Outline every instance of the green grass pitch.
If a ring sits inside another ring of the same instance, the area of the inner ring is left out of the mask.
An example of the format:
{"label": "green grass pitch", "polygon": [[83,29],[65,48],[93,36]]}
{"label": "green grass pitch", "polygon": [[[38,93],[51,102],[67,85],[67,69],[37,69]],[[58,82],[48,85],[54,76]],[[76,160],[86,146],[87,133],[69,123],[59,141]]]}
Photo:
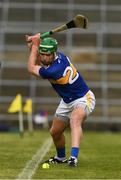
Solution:
{"label": "green grass pitch", "polygon": [[[38,165],[31,179],[121,179],[121,133],[99,132],[84,132],[84,138],[82,143],[80,147],[79,160],[78,167],[74,168],[69,168],[66,164],[62,165],[51,165],[49,169],[42,169],[41,164]],[[37,151],[43,144],[50,135],[48,131],[40,130],[34,132],[32,136],[27,133],[27,131],[22,139],[17,133],[0,133],[0,179],[16,179],[25,167],[27,163],[31,160],[33,156]],[[67,157],[69,157],[70,149],[70,131],[66,131],[66,137],[67,145],[66,147]],[[48,153],[45,155],[44,160],[55,154],[55,150],[53,144]]]}

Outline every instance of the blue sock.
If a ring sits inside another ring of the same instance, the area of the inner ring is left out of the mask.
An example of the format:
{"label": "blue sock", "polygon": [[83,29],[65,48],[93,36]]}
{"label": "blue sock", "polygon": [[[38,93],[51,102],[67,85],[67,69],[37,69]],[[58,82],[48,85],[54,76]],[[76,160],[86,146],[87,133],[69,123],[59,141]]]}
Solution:
{"label": "blue sock", "polygon": [[78,157],[79,149],[78,147],[72,147],[71,150],[71,156],[75,157],[76,159]]}
{"label": "blue sock", "polygon": [[57,157],[61,158],[65,157],[65,147],[63,148],[56,148],[57,152]]}

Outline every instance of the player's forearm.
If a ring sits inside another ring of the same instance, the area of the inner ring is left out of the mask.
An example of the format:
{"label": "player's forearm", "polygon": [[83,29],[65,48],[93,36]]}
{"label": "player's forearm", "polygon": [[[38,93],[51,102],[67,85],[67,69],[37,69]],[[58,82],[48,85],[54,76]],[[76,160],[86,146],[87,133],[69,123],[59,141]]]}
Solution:
{"label": "player's forearm", "polygon": [[33,45],[31,49],[31,50],[28,62],[28,69],[29,73],[36,75],[39,75],[39,69],[42,67],[37,65],[36,66],[36,61],[38,53],[38,47],[34,45]]}

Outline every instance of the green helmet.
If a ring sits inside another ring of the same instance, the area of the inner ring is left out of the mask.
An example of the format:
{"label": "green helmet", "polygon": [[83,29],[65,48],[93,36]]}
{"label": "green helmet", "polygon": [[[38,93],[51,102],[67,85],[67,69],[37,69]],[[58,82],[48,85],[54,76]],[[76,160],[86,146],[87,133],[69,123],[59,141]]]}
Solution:
{"label": "green helmet", "polygon": [[38,51],[40,53],[50,54],[57,51],[57,44],[58,44],[56,40],[57,39],[49,38],[44,38],[39,46]]}

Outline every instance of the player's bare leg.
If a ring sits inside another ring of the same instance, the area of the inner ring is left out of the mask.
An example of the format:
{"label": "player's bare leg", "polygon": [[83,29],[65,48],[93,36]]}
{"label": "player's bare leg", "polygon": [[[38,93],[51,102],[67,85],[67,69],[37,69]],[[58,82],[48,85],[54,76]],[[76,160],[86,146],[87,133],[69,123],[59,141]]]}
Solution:
{"label": "player's bare leg", "polygon": [[65,129],[68,125],[66,122],[62,121],[57,118],[56,117],[53,121],[51,129],[50,128],[50,133],[53,139],[55,145],[58,149],[60,146],[60,148],[65,146],[65,137],[63,133]]}
{"label": "player's bare leg", "polygon": [[50,130],[50,133],[53,139],[53,141],[55,145],[57,153],[57,156],[52,157],[48,160],[47,161],[47,162],[52,163],[66,163],[67,161],[65,151],[65,138],[64,133],[63,133],[65,129],[68,125],[69,124],[65,122],[61,120],[60,120],[57,118],[56,117],[53,121],[52,126]]}
{"label": "player's bare leg", "polygon": [[86,118],[85,110],[84,112],[83,108],[79,107],[79,108],[74,109],[71,115],[70,123],[71,131],[72,147],[75,146],[75,147],[79,147],[81,141],[83,137],[83,133],[81,125],[84,120],[85,116]]}
{"label": "player's bare leg", "polygon": [[71,133],[71,155],[69,163],[71,163],[68,165],[75,166],[76,166],[77,162],[78,155],[79,151],[79,147],[80,143],[81,142],[83,138],[82,123],[84,120],[86,116],[86,114],[83,109],[84,108],[79,107],[75,109],[74,109],[71,115],[70,123]]}

